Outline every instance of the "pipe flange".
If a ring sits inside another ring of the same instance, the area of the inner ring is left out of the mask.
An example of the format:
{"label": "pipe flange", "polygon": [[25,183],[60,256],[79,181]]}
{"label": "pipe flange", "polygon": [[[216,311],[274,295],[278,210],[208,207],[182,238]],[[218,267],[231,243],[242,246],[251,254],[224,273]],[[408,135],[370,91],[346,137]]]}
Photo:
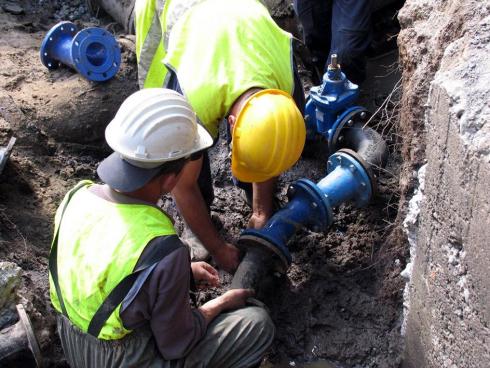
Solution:
{"label": "pipe flange", "polygon": [[284,247],[278,246],[272,239],[268,239],[266,235],[252,229],[249,229],[242,233],[239,238],[237,243],[238,247],[246,251],[249,247],[253,247],[258,246],[264,247],[269,250],[273,259],[273,263],[275,270],[281,273],[285,273],[292,261],[292,258],[288,249]]}
{"label": "pipe flange", "polygon": [[118,44],[113,35],[103,29],[95,27],[91,27],[82,30],[74,36],[71,52],[75,68],[87,79],[95,81],[105,81],[112,78],[118,72],[121,62],[121,52]]}
{"label": "pipe flange", "polygon": [[336,152],[342,152],[347,154],[353,157],[364,169],[368,177],[371,184],[372,196],[375,196],[377,192],[377,183],[375,175],[373,173],[371,165],[362,158],[356,151],[347,148],[343,148]]}
{"label": "pipe flange", "polygon": [[365,124],[369,119],[372,115],[368,110],[363,107],[355,106],[345,111],[336,121],[332,127],[332,132],[329,136],[329,140],[328,145],[330,152],[335,152],[342,148],[342,142],[339,138],[343,129],[354,125],[357,123]]}
{"label": "pipe flange", "polygon": [[297,196],[304,197],[306,201],[310,204],[316,216],[311,216],[315,222],[306,224],[305,225],[310,231],[319,233],[327,230],[333,222],[333,210],[328,199],[315,183],[307,179],[300,179],[289,186],[287,195],[290,201]]}
{"label": "pipe flange", "polygon": [[347,148],[343,148],[336,152],[342,152],[347,154],[351,156],[356,159],[359,164],[363,167],[368,177],[371,184],[372,194],[372,196],[375,196],[377,192],[377,183],[375,175],[373,173],[371,165],[362,158],[356,151]]}
{"label": "pipe flange", "polygon": [[355,198],[354,203],[357,207],[362,207],[368,204],[373,194],[373,189],[372,180],[365,166],[366,163],[362,164],[359,156],[354,151],[347,149],[341,149],[328,158],[327,171],[329,174],[339,167],[350,171],[360,185],[359,187],[358,194]]}
{"label": "pipe flange", "polygon": [[51,70],[57,69],[60,65],[60,62],[51,55],[52,50],[57,43],[62,37],[73,38],[76,34],[78,30],[75,24],[68,21],[59,23],[49,30],[42,42],[40,50],[40,59],[44,66]]}

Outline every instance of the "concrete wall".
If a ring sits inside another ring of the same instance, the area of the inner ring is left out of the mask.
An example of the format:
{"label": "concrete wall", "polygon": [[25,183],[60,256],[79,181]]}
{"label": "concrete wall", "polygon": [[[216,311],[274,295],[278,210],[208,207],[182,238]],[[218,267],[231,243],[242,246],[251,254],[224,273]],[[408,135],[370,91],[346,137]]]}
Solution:
{"label": "concrete wall", "polygon": [[[406,317],[403,330],[406,340],[405,366],[414,368],[427,367],[490,367],[490,134],[490,3],[466,0],[459,1],[408,0],[400,18],[404,29],[400,42],[408,55],[421,54],[420,64],[431,68],[418,71],[417,60],[409,60],[415,67],[405,72],[405,79],[420,72],[428,78],[425,89],[417,91],[415,87],[403,92],[421,95],[420,105],[425,108],[424,126],[413,134],[424,137],[426,166],[419,173],[421,185],[416,192],[417,196],[411,203],[405,223],[411,245],[411,263],[405,272],[410,278],[406,291]],[[424,39],[407,37],[410,32],[414,35],[424,33]],[[403,112],[407,118],[412,115],[409,110]],[[430,63],[425,59],[429,56],[433,57]]]}

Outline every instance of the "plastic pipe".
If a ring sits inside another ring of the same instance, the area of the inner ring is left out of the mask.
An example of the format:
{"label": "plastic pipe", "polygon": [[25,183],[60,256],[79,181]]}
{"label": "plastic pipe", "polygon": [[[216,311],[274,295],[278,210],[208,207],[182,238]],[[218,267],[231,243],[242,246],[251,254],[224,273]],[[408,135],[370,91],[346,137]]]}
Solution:
{"label": "plastic pipe", "polygon": [[385,167],[388,156],[388,149],[386,143],[382,138],[381,135],[371,128],[362,126],[364,124],[357,123],[349,127],[345,127],[342,132],[344,139],[344,146],[353,150],[371,167],[378,168]]}
{"label": "plastic pipe", "polygon": [[134,21],[134,10],[135,0],[86,0],[89,9],[93,14],[97,14],[100,7],[123,27],[126,33],[135,34]]}
{"label": "plastic pipe", "polygon": [[41,61],[48,69],[52,70],[56,69],[62,64],[70,67],[75,70],[88,80],[95,81],[105,81],[112,78],[116,74],[119,69],[121,61],[121,54],[119,46],[112,34],[103,29],[95,27],[86,28],[79,31],[74,23],[68,22],[60,22],[52,28],[46,35],[41,45],[40,52]]}

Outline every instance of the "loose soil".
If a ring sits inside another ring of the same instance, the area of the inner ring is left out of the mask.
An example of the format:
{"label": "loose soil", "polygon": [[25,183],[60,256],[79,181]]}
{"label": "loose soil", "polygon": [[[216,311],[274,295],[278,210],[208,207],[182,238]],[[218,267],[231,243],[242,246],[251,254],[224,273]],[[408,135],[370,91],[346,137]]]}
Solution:
{"label": "loose soil", "polygon": [[[103,129],[126,96],[137,89],[133,37],[122,34],[120,27],[106,18],[94,18],[87,14],[83,1],[17,1],[16,8],[0,0],[0,145],[6,145],[11,135],[18,137],[12,156],[0,178],[0,259],[15,262],[23,269],[23,286],[18,293],[32,320],[48,367],[66,367],[55,331],[54,314],[49,302],[47,264],[55,210],[68,189],[81,179],[98,180],[95,171],[98,162],[110,152],[103,141]],[[335,222],[326,234],[317,234],[301,230],[289,244],[294,260],[287,274],[266,301],[277,328],[276,338],[263,366],[292,366],[324,360],[323,366],[356,367],[395,367],[399,365],[401,353],[401,295],[404,283],[399,274],[405,265],[405,241],[395,221],[398,210],[398,180],[401,161],[397,131],[397,92],[386,105],[379,106],[396,83],[396,53],[371,60],[372,72],[366,84],[363,102],[373,110],[380,109],[373,124],[383,133],[389,144],[391,154],[387,167],[379,172],[378,194],[368,207],[358,210],[346,204],[335,211]],[[39,47],[45,33],[61,18],[74,20],[80,26],[100,25],[115,33],[122,48],[123,58],[122,68],[113,80],[100,84],[88,82],[66,67],[50,73],[39,61]],[[212,217],[225,239],[235,241],[246,226],[250,211],[231,182],[227,143],[222,138],[211,152],[216,199],[212,206]],[[285,194],[288,184],[301,177],[317,181],[326,174],[327,154],[320,144],[311,156],[303,158],[288,172],[280,178],[277,197],[283,202],[287,201]],[[281,25],[294,24],[288,3],[276,1],[274,13]],[[311,74],[305,70],[301,61],[300,66],[305,85],[311,85]],[[216,291],[201,294],[200,300],[205,300]],[[177,229],[182,230],[182,224],[174,210],[177,220]],[[171,199],[166,199],[165,206],[172,209]],[[229,277],[222,273],[226,282]]]}

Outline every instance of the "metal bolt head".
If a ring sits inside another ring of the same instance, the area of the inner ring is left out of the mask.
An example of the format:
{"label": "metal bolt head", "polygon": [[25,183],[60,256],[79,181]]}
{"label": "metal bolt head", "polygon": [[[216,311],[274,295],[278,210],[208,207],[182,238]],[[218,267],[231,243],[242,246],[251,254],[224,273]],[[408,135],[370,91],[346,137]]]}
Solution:
{"label": "metal bolt head", "polygon": [[294,186],[290,185],[288,189],[287,195],[290,197],[290,196],[294,196],[296,192],[296,188]]}
{"label": "metal bolt head", "polygon": [[366,112],[361,112],[360,117],[363,119],[365,119],[367,115]]}
{"label": "metal bolt head", "polygon": [[352,172],[355,171],[355,167],[352,163],[351,165],[350,163],[349,168]]}
{"label": "metal bolt head", "polygon": [[317,208],[318,206],[319,205],[315,202],[312,202],[311,205],[312,208]]}
{"label": "metal bolt head", "polygon": [[352,126],[353,124],[353,120],[349,119],[351,120],[348,120],[347,124],[348,126]]}
{"label": "metal bolt head", "polygon": [[337,140],[339,141],[337,142],[342,142],[344,139],[345,138],[341,135],[342,136],[339,136]]}

